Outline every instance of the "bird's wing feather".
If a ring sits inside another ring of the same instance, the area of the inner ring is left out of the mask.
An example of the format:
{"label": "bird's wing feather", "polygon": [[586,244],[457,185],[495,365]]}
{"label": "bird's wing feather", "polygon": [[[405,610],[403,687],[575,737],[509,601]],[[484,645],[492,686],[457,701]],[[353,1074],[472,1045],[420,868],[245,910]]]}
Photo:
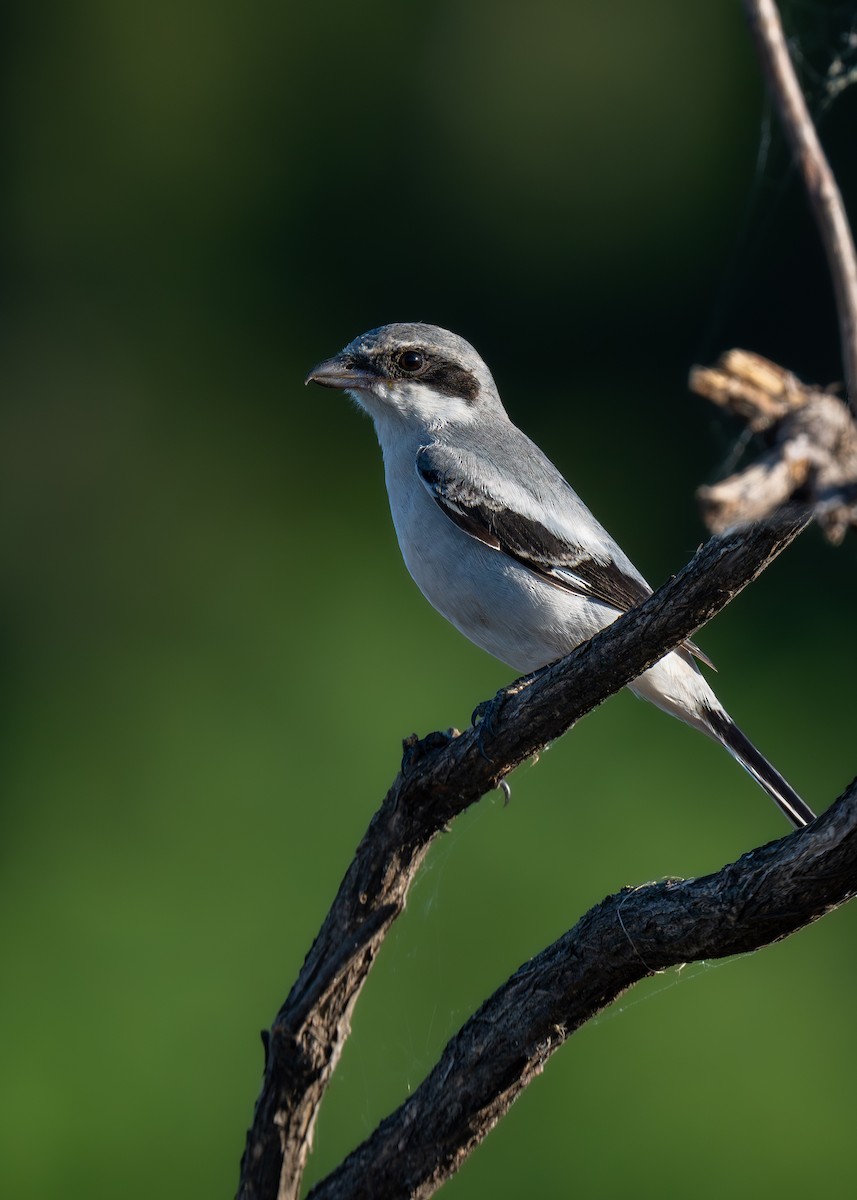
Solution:
{"label": "bird's wing feather", "polygon": [[586,595],[625,612],[651,594],[651,590],[642,578],[609,553],[598,553],[602,546],[590,548],[571,538],[551,517],[551,509],[558,508],[525,493],[516,480],[503,480],[502,500],[491,486],[498,469],[486,470],[484,462],[480,462],[478,472],[469,470],[466,459],[474,456],[436,444],[422,449],[417,457],[417,471],[423,484],[444,513],[464,531],[485,544],[515,559],[556,587]]}
{"label": "bird's wing feather", "polygon": [[[552,465],[527,438],[522,450],[536,450],[543,473],[539,496],[526,491],[514,477],[503,476],[494,462],[479,455],[437,443],[421,448],[415,461],[420,481],[445,515],[467,534],[499,552],[508,555],[557,588],[589,597],[625,613],[651,595],[651,588]],[[712,666],[704,654],[690,641],[685,646],[698,658]]]}

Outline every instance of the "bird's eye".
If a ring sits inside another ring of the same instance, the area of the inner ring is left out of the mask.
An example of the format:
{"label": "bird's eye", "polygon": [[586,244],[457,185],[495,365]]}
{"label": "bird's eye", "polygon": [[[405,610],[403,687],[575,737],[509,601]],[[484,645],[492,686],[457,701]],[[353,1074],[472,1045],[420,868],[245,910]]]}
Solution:
{"label": "bird's eye", "polygon": [[425,357],[420,351],[414,350],[404,350],[398,355],[397,362],[401,369],[408,374],[414,374],[418,372],[423,368],[425,361]]}

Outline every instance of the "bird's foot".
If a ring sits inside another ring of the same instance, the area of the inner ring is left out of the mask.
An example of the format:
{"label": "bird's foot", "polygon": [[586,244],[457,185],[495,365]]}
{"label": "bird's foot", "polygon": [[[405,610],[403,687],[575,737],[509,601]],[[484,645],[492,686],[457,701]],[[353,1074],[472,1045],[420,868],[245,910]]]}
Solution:
{"label": "bird's foot", "polygon": [[489,763],[494,761],[485,750],[485,735],[492,739],[496,736],[495,722],[498,718],[507,699],[517,696],[528,688],[540,672],[536,671],[523,676],[499,691],[489,700],[481,702],[474,710],[471,717],[472,726],[478,729],[478,747],[481,754]]}
{"label": "bird's foot", "polygon": [[480,753],[485,760],[490,763],[494,761],[487,751],[485,745],[486,734],[491,740],[496,736],[495,727],[495,719],[499,716],[505,697],[505,690],[499,692],[491,699],[480,703],[473,712],[471,718],[471,723],[477,731],[477,745]]}

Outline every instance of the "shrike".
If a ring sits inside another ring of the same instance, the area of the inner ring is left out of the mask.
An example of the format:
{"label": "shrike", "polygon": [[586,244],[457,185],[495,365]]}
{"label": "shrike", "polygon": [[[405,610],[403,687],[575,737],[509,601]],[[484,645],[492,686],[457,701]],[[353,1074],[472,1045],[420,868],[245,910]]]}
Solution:
{"label": "shrike", "polygon": [[[472,346],[460,337],[435,325],[398,323],[377,328],[355,339],[334,357],[315,366],[305,381],[347,391],[373,420],[382,450],[391,512],[406,567],[429,602],[470,640],[519,672],[528,673],[563,656],[651,594],[649,585],[540,449],[509,420],[489,370]],[[698,669],[692,656],[705,657],[690,643],[668,655],[628,686],[636,694],[721,743],[770,795],[794,825],[800,827],[815,819],[811,810],[731,720]]]}

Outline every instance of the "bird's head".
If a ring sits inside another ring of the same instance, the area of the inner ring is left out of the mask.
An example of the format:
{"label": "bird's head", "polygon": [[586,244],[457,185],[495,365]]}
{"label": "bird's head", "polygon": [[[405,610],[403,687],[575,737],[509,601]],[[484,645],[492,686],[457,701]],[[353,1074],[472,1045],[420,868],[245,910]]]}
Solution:
{"label": "bird's head", "polygon": [[454,333],[432,325],[417,323],[397,323],[383,326],[357,337],[338,354],[314,367],[304,382],[347,391],[363,409],[372,416],[379,428],[389,423],[423,427],[429,430],[448,424],[470,424],[488,407],[495,413],[503,411],[493,379],[483,360],[469,343]]}

